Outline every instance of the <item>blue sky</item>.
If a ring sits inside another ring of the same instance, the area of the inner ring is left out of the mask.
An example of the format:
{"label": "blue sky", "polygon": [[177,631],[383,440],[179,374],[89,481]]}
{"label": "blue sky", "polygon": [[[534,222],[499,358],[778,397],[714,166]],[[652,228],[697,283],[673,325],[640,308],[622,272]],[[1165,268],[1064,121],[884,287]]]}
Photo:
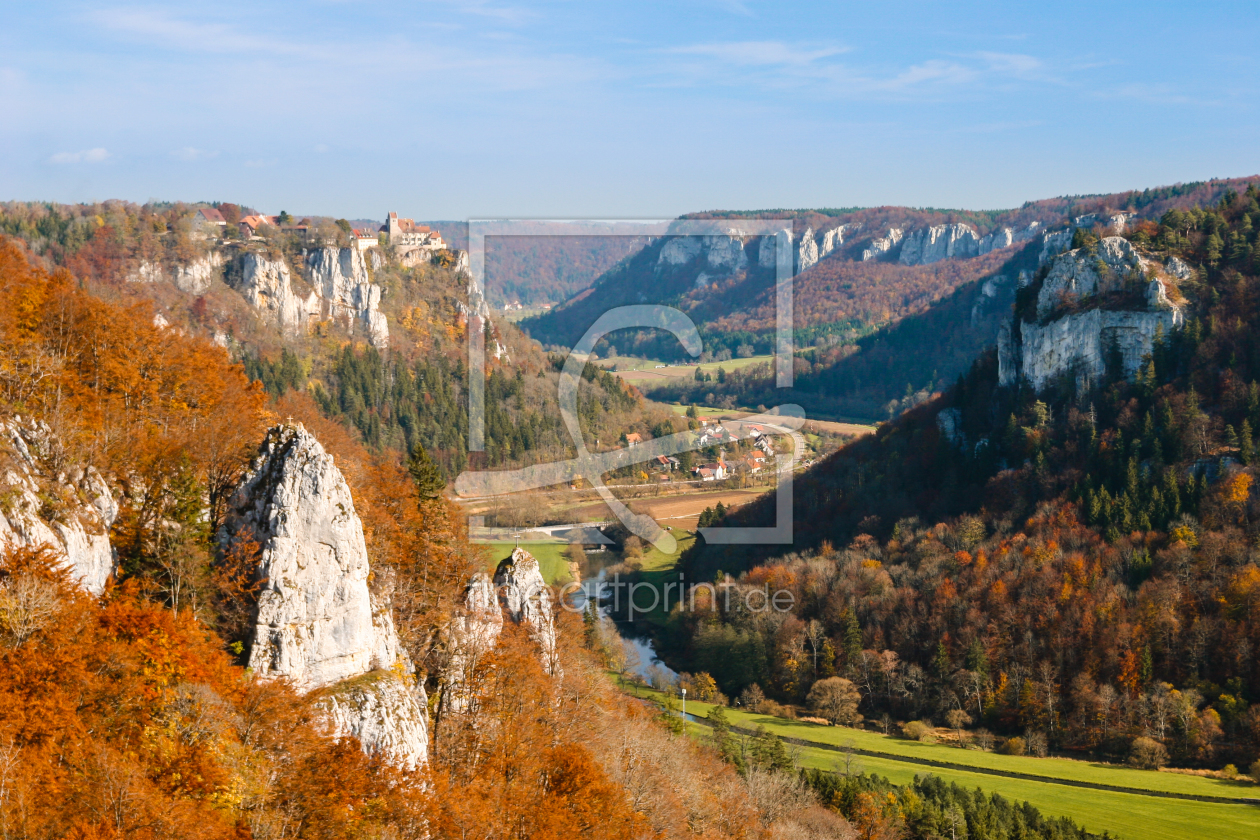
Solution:
{"label": "blue sky", "polygon": [[480,217],[657,217],[712,208],[825,207],[886,204],[994,208],[1065,193],[1103,192],[1260,171],[1260,3],[772,3],[753,0],[516,3],[511,0],[240,2],[215,2],[132,5],[57,2],[6,4],[0,38],[0,198],[76,201],[110,198],[238,201],[264,210],[379,218],[389,209],[424,219]]}

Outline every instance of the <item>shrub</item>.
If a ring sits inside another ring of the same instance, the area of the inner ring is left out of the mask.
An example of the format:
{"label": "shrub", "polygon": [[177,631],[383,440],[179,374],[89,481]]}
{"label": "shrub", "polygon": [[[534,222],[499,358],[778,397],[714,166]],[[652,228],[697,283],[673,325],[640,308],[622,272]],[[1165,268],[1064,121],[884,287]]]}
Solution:
{"label": "shrub", "polygon": [[1249,769],[1249,774],[1254,782],[1260,785],[1260,759],[1258,759],[1252,763]]}
{"label": "shrub", "polygon": [[1138,737],[1132,741],[1128,762],[1133,766],[1145,769],[1157,769],[1165,765],[1168,760],[1168,754],[1163,744],[1156,740],[1146,737]]}
{"label": "shrub", "polygon": [[1231,763],[1226,765],[1221,771],[1221,776],[1227,779],[1232,780],[1237,779],[1239,775],[1237,768],[1234,764]]}
{"label": "shrub", "polygon": [[1045,757],[1048,753],[1048,743],[1045,733],[1037,731],[1030,731],[1026,733],[1026,747],[1029,754],[1039,757]]}
{"label": "shrub", "polygon": [[999,751],[1003,754],[1008,755],[1024,755],[1027,751],[1027,746],[1025,740],[1020,737],[1012,737],[1003,743]]}
{"label": "shrub", "polygon": [[765,697],[763,692],[758,684],[754,683],[743,690],[739,698],[739,704],[750,711],[756,713],[762,713]]}
{"label": "shrub", "polygon": [[916,720],[902,724],[901,731],[904,738],[917,741],[921,740],[930,733],[930,727],[923,721]]}
{"label": "shrub", "polygon": [[780,704],[772,700],[766,699],[761,702],[759,711],[763,714],[788,719],[796,719],[796,713],[794,709],[790,706]]}

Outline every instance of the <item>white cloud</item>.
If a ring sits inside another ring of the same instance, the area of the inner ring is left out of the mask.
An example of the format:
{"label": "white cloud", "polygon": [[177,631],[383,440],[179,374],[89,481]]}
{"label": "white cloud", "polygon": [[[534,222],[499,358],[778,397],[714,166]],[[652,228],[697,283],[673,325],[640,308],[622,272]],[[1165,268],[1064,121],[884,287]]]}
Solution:
{"label": "white cloud", "polygon": [[179,160],[190,162],[209,159],[219,156],[219,151],[210,151],[199,149],[192,147],[185,147],[180,149],[172,151],[171,156]]}
{"label": "white cloud", "polygon": [[60,152],[53,155],[49,158],[49,162],[57,164],[90,163],[102,162],[110,157],[110,153],[105,148],[94,148],[75,152]]}
{"label": "white cloud", "polygon": [[989,63],[989,69],[997,72],[1020,76],[1029,76],[1038,74],[1043,68],[1042,61],[1032,56],[1022,54],[987,52],[978,52],[977,56]]}
{"label": "white cloud", "polygon": [[834,46],[809,48],[778,41],[747,41],[739,42],[700,44],[670,49],[672,53],[707,57],[731,64],[746,66],[807,65],[828,57],[845,53],[847,49]]}
{"label": "white cloud", "polygon": [[161,9],[123,8],[96,11],[90,15],[94,21],[109,30],[130,35],[147,42],[170,49],[217,53],[251,53],[256,52],[293,55],[310,52],[309,48],[277,39],[261,37],[224,24],[196,22],[174,18]]}

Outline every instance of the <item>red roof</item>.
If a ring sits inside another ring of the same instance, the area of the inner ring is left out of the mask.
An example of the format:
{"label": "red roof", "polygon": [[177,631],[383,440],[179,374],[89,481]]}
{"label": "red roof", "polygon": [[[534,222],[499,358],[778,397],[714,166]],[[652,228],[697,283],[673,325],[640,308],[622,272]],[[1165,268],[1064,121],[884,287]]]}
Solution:
{"label": "red roof", "polygon": [[199,214],[208,221],[227,224],[220,211],[214,208],[199,208]]}

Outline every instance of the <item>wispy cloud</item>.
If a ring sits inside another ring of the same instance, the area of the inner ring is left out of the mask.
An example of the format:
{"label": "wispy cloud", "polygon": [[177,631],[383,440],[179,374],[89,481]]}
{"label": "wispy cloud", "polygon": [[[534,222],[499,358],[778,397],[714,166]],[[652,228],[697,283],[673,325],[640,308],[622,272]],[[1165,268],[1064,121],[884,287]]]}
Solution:
{"label": "wispy cloud", "polygon": [[110,153],[105,148],[94,148],[75,152],[60,152],[53,155],[49,158],[49,162],[56,164],[95,163],[104,161],[110,157]]}
{"label": "wispy cloud", "polygon": [[987,62],[990,70],[1000,73],[1019,76],[1033,76],[1040,75],[1044,70],[1044,63],[1036,57],[1024,54],[989,52],[983,51],[976,53],[977,57]]}
{"label": "wispy cloud", "polygon": [[192,20],[174,17],[161,8],[130,7],[98,10],[88,16],[93,22],[112,32],[128,35],[155,46],[186,51],[217,53],[240,53],[263,52],[286,55],[310,54],[310,47],[281,39],[268,37],[225,24]]}
{"label": "wispy cloud", "polygon": [[847,52],[846,48],[836,46],[816,47],[805,47],[780,41],[745,41],[737,42],[698,44],[673,48],[666,51],[676,54],[708,57],[725,63],[745,66],[808,65],[829,57]]}
{"label": "wispy cloud", "polygon": [[199,149],[192,147],[183,147],[183,148],[175,150],[170,153],[171,157],[182,161],[191,162],[199,161],[214,158],[220,155],[218,151],[211,151]]}

